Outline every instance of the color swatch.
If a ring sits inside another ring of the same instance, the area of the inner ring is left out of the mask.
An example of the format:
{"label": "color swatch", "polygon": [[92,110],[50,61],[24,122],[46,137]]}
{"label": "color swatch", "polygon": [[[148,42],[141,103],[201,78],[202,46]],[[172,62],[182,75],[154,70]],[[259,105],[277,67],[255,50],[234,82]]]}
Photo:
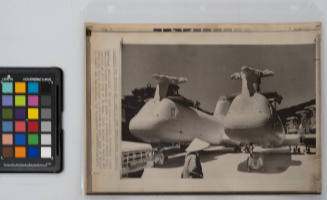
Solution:
{"label": "color swatch", "polygon": [[[11,69],[12,73],[7,74],[3,74],[0,68],[1,87],[0,118],[1,118],[0,127],[1,134],[0,141],[0,172],[39,172],[57,172],[61,170],[62,157],[61,152],[62,145],[61,138],[61,120],[60,118],[62,110],[62,99],[61,81],[62,72],[58,68],[44,69],[42,74],[39,69],[34,69],[32,74],[29,69],[27,74],[21,72],[27,72],[26,68],[22,70]],[[7,166],[16,166],[11,168]]]}
{"label": "color swatch", "polygon": [[[46,159],[51,158],[52,154],[51,141],[51,118],[51,97],[47,95],[43,95],[39,93],[39,84],[45,84],[49,85],[49,83],[29,82],[2,82],[2,117],[4,124],[2,132],[2,146],[6,147],[6,151],[1,155],[5,158],[41,158]],[[45,98],[43,105],[39,104],[39,98]],[[45,93],[51,93],[51,91],[45,91]],[[42,141],[41,139],[43,134],[45,134]],[[14,91],[12,87],[14,84]],[[41,128],[39,130],[39,124]]]}

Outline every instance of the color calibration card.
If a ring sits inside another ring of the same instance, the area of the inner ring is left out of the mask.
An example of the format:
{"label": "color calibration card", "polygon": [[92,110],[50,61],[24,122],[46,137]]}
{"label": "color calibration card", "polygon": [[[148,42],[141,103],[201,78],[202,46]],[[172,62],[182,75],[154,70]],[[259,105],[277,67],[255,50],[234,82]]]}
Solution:
{"label": "color calibration card", "polygon": [[1,132],[0,143],[0,172],[60,172],[62,168],[62,139],[61,116],[63,110],[62,99],[62,71],[58,68],[0,68],[1,92],[1,105],[0,128]]}

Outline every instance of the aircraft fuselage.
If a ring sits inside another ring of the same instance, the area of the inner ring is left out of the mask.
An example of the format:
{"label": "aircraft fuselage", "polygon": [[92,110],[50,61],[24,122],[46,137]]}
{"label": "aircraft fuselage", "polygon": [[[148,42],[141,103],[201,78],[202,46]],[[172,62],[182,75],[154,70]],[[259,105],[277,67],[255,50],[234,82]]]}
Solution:
{"label": "aircraft fuselage", "polygon": [[198,138],[207,142],[210,144],[219,144],[224,136],[224,131],[223,120],[217,116],[211,116],[193,107],[183,105],[175,102],[168,98],[164,98],[160,101],[155,101],[155,99],[150,99],[130,122],[129,128],[133,135],[149,143],[190,143],[194,138]]}
{"label": "aircraft fuselage", "polygon": [[249,96],[241,94],[236,97],[232,103],[224,121],[225,131],[227,136],[234,140],[239,141],[242,143],[248,144],[250,143],[268,147],[273,146],[280,146],[283,142],[285,136],[283,128],[282,123],[279,119],[276,112],[269,103],[266,97],[259,93],[255,93],[253,96]]}

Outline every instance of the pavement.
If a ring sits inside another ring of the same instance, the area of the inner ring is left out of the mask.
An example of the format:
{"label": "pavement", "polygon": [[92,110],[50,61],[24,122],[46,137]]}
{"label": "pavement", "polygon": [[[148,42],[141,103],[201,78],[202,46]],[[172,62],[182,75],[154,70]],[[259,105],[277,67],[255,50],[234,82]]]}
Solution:
{"label": "pavement", "polygon": [[[264,163],[264,171],[254,171],[248,172],[246,162],[249,154],[245,153],[234,153],[231,149],[213,148],[200,153],[200,158],[204,175],[204,179],[213,179],[224,184],[237,185],[247,184],[252,181],[269,186],[270,182],[280,183],[283,185],[293,184],[298,185],[311,183],[313,178],[319,178],[319,160],[315,154],[290,154],[288,148],[278,149],[255,149],[255,153],[263,157]],[[165,179],[180,179],[182,170],[184,163],[185,153],[177,153],[169,156],[167,164],[159,167],[146,168],[141,179],[150,179],[154,177]]]}

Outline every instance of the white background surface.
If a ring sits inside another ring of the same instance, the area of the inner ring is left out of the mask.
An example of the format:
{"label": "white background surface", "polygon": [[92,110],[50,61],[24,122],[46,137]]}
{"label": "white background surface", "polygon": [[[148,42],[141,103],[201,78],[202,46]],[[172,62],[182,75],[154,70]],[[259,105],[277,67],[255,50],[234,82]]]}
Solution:
{"label": "white background surface", "polygon": [[[140,196],[84,196],[82,187],[83,147],[82,138],[84,129],[83,114],[84,93],[83,54],[83,22],[126,23],[206,23],[277,22],[300,22],[323,21],[323,38],[326,42],[326,36],[327,2],[323,0],[310,1],[300,0],[221,0],[208,0],[204,1],[196,0],[130,0],[108,1],[68,0],[56,0],[52,1],[44,0],[0,0],[0,66],[60,66],[64,72],[64,102],[65,106],[63,123],[65,132],[64,141],[64,171],[59,174],[0,174],[0,200],[19,199],[23,200],[34,199],[124,199],[194,199],[202,198],[209,199],[298,199],[326,199],[326,174],[323,172],[323,195],[228,195],[162,196],[156,195]],[[323,145],[323,168],[326,168],[325,149]],[[326,70],[323,65],[323,77],[326,77]],[[323,97],[323,107],[326,107],[325,97]],[[325,50],[322,58],[327,58]],[[323,96],[327,89],[323,86]],[[327,137],[323,136],[325,146]],[[323,116],[323,125],[327,121]]]}

